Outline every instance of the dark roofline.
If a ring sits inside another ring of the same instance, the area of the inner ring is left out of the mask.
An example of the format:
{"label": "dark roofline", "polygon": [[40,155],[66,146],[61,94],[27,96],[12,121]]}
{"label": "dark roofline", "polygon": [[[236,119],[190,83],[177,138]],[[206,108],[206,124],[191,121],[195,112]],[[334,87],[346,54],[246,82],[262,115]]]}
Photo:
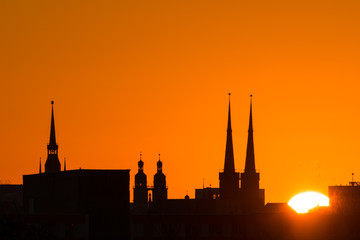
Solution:
{"label": "dark roofline", "polygon": [[78,172],[130,172],[130,169],[75,169],[71,170],[68,170],[59,172],[55,172],[36,174],[31,174],[24,175],[22,176],[27,176],[44,175],[48,175],[63,174],[67,174],[73,172],[73,173]]}

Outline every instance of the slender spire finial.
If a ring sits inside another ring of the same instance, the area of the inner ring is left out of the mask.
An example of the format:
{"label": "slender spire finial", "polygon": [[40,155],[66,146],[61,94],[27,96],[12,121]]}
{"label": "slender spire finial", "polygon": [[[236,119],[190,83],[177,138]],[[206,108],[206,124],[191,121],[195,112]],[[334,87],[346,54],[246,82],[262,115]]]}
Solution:
{"label": "slender spire finial", "polygon": [[245,172],[255,172],[255,163],[254,148],[253,131],[252,112],[252,95],[250,95],[250,114],[249,121],[248,138],[247,149],[245,167]]}
{"label": "slender spire finial", "polygon": [[225,157],[224,172],[231,172],[231,173],[235,172],[234,161],[233,146],[232,133],[231,120],[231,116],[230,99],[231,93],[229,93],[229,99],[228,118],[227,135],[226,148],[225,153]]}
{"label": "slender spire finial", "polygon": [[140,150],[140,160],[142,160],[142,152]]}
{"label": "slender spire finial", "polygon": [[228,127],[227,131],[232,131],[231,126],[231,114],[230,103],[230,99],[231,93],[228,93],[229,97],[229,102],[228,117]]}
{"label": "slender spire finial", "polygon": [[66,158],[64,158],[64,171],[66,171]]}
{"label": "slender spire finial", "polygon": [[39,170],[39,174],[43,173],[42,172],[41,163],[41,157],[40,157]]}
{"label": "slender spire finial", "polygon": [[250,98],[250,112],[249,127],[249,131],[253,131],[252,115],[252,99],[253,95],[251,93]]}
{"label": "slender spire finial", "polygon": [[53,150],[57,149],[56,140],[55,130],[54,117],[54,101],[51,101],[52,107],[51,124],[50,134],[50,138],[48,148],[49,149]]}

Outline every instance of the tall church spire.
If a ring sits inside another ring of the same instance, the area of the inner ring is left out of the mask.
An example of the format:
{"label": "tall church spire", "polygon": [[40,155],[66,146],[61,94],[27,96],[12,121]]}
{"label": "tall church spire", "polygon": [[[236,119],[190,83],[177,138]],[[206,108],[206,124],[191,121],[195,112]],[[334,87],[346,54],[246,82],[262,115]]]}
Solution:
{"label": "tall church spire", "polygon": [[58,155],[58,146],[56,143],[55,131],[54,116],[54,109],[53,107],[54,101],[51,101],[52,107],[51,123],[50,132],[50,138],[49,143],[47,146],[48,151],[48,155],[47,160],[45,164],[45,172],[59,172],[61,169],[60,160],[59,162]]}
{"label": "tall church spire", "polygon": [[52,149],[54,150],[58,148],[57,144],[56,143],[55,129],[54,118],[54,111],[53,107],[54,101],[51,101],[52,107],[51,125],[50,134],[50,138],[49,142],[48,149]]}
{"label": "tall church spire", "polygon": [[229,101],[228,118],[227,135],[226,146],[225,159],[224,168],[224,172],[231,172],[231,173],[235,172],[234,160],[233,147],[232,135],[231,120],[230,98],[231,93],[229,93]]}
{"label": "tall church spire", "polygon": [[255,167],[255,162],[254,147],[253,132],[252,113],[252,95],[250,95],[250,110],[249,125],[248,134],[247,149],[245,167],[245,173],[247,172],[254,173],[256,172]]}
{"label": "tall church spire", "polygon": [[264,205],[264,191],[259,189],[259,185],[260,175],[256,171],[255,166],[254,145],[253,134],[252,111],[252,95],[250,95],[250,113],[249,122],[248,137],[247,148],[244,173],[241,173],[241,194],[244,202],[245,210],[250,211],[256,209]]}
{"label": "tall church spire", "polygon": [[229,95],[229,101],[228,118],[227,135],[225,155],[224,171],[219,173],[220,187],[220,198],[225,199],[235,199],[238,197],[239,189],[239,173],[235,172],[234,160],[233,147],[232,133],[231,122],[230,99],[230,92]]}

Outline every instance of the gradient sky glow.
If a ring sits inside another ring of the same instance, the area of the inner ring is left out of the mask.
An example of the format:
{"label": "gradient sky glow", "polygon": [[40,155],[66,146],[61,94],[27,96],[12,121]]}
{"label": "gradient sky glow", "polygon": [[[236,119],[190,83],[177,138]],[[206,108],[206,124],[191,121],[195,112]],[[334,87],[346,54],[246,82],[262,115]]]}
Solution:
{"label": "gradient sky glow", "polygon": [[142,151],[145,171],[151,186],[156,168],[157,154],[161,152],[170,198],[183,198],[187,192],[194,198],[194,189],[202,187],[204,177],[206,185],[218,186],[218,172],[224,165],[227,116],[228,92],[232,93],[232,121],[235,162],[235,167],[240,170],[244,169],[249,111],[249,94],[253,94],[255,156],[256,166],[260,173],[260,186],[265,189],[265,202],[286,202],[298,192],[313,190],[327,194],[327,185],[348,183],[354,171],[356,180],[360,180],[360,153],[359,149],[360,123],[360,1],[313,0],[193,1],[47,1],[3,0],[0,6],[0,181],[9,180],[13,183],[22,183],[22,174],[38,173],[39,157],[45,161],[50,128],[51,100],[55,101],[55,123],[61,163],[67,157],[67,169],[88,168],[110,168],[131,169],[131,193],[140,151]]}

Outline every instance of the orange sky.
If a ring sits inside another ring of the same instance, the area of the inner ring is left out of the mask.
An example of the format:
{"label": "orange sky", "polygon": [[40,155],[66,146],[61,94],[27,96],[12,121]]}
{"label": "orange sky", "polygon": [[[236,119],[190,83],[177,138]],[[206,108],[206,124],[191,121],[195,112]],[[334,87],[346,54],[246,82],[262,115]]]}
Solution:
{"label": "orange sky", "polygon": [[241,171],[244,167],[249,109],[249,93],[254,94],[254,131],[256,166],[260,172],[260,186],[266,189],[266,202],[283,202],[302,190],[315,190],[327,194],[327,185],[348,183],[354,171],[356,180],[360,180],[360,154],[359,149],[360,123],[360,43],[360,1],[279,0],[193,1],[44,1],[6,0],[0,3],[0,180],[22,183],[22,174],[38,173],[39,157],[46,159],[46,145],[49,140],[51,100],[55,100],[55,123],[61,163],[66,156],[68,169],[87,168],[108,168],[131,169],[131,193],[140,150],[142,151],[148,182],[152,186],[158,152],[161,152],[170,198],[183,198],[188,189],[190,197],[194,197],[194,189],[202,187],[204,177],[206,185],[218,186],[218,173],[224,163],[226,133],[228,92],[232,92],[232,117],[235,159],[235,167]]}

